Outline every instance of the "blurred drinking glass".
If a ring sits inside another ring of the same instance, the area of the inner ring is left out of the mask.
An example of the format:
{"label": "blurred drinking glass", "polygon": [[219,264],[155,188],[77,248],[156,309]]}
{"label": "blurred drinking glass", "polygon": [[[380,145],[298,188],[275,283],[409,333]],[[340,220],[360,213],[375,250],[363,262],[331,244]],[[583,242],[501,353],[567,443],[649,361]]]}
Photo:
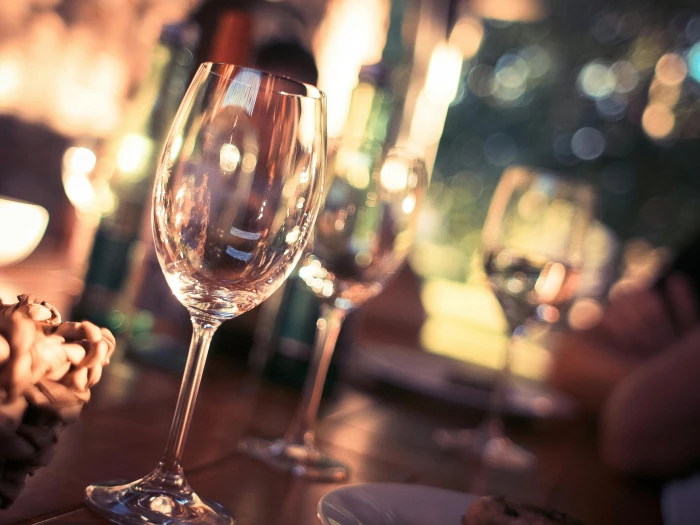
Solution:
{"label": "blurred drinking glass", "polygon": [[315,425],[324,382],[341,326],[347,314],[381,292],[389,278],[399,269],[409,252],[416,232],[419,205],[428,183],[427,173],[422,159],[404,149],[395,148],[384,154],[373,143],[357,147],[343,145],[337,149],[329,166],[328,189],[314,232],[312,252],[303,259],[298,275],[322,301],[321,314],[318,320],[312,360],[296,415],[283,438],[274,440],[245,438],[240,447],[252,456],[278,468],[309,479],[328,481],[342,481],[348,477],[349,468],[318,450],[315,441]]}
{"label": "blurred drinking glass", "polygon": [[312,86],[235,65],[205,63],[200,66],[179,108],[160,159],[153,195],[153,228],[155,248],[163,272],[174,295],[189,311],[193,326],[193,337],[168,442],[162,460],[152,472],[134,483],[111,482],[93,485],[85,489],[88,507],[119,524],[233,524],[233,519],[221,505],[200,499],[187,482],[180,464],[211,339],[221,322],[247,312],[269,297],[293,270],[311,232],[321,202],[326,156],[325,95]]}
{"label": "blurred drinking glass", "polygon": [[494,194],[482,233],[482,245],[485,271],[489,284],[504,312],[510,333],[503,366],[494,384],[488,418],[479,428],[454,431],[437,430],[434,437],[438,445],[446,449],[462,450],[480,457],[485,465],[516,470],[528,469],[536,464],[536,458],[506,437],[503,426],[502,415],[505,402],[505,388],[510,376],[511,349],[525,337],[527,320],[538,318],[546,322],[555,322],[559,317],[561,308],[565,307],[573,297],[578,286],[586,233],[593,216],[595,197],[593,189],[586,183],[541,170],[513,166],[505,172]]}

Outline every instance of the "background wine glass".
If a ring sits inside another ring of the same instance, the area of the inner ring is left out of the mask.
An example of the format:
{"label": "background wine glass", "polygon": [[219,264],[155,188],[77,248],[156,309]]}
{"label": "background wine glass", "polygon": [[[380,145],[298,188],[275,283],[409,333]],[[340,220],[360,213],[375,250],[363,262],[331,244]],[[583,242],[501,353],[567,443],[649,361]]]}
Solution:
{"label": "background wine glass", "polygon": [[303,258],[298,275],[322,301],[311,365],[305,383],[300,404],[293,420],[284,437],[276,440],[245,438],[240,447],[252,456],[283,470],[311,479],[330,481],[342,481],[348,477],[348,467],[320,452],[316,445],[314,429],[323,386],[340,329],[347,313],[381,292],[385,284],[401,265],[409,252],[416,230],[419,205],[428,182],[424,162],[410,151],[394,148],[383,156],[380,148],[370,143],[361,146],[341,145],[335,152],[329,165],[328,190],[315,228],[312,252]]}
{"label": "background wine glass", "polygon": [[509,169],[501,179],[492,200],[482,234],[482,245],[485,271],[489,284],[504,312],[510,333],[509,341],[505,351],[503,367],[494,385],[488,418],[480,428],[454,431],[437,430],[434,437],[438,445],[446,449],[460,449],[479,456],[486,465],[514,469],[528,469],[536,463],[536,457],[507,439],[503,429],[502,414],[509,377],[512,348],[524,339],[527,320],[537,318],[554,323],[559,317],[559,309],[565,306],[573,297],[578,285],[586,233],[593,214],[595,195],[593,190],[588,184],[541,170],[517,167]]}
{"label": "background wine glass", "polygon": [[202,501],[189,486],[180,463],[211,338],[221,322],[245,312],[262,302],[283,282],[298,261],[309,236],[321,202],[326,156],[325,96],[316,88],[281,77],[231,65],[202,63],[180,107],[168,137],[159,164],[153,196],[153,231],[157,255],[170,288],[190,313],[194,331],[176,410],[165,452],[154,471],[131,484],[111,483],[92,485],[86,489],[86,503],[94,510],[116,523],[227,524],[234,522],[228,512],[216,503]]}

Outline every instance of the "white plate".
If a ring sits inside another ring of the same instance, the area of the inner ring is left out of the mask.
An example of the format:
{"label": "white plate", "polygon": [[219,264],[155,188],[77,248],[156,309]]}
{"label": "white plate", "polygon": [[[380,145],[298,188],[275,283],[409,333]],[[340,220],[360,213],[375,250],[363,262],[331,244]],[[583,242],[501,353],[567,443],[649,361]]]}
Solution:
{"label": "white plate", "polygon": [[432,487],[394,483],[369,483],[341,487],[325,494],[318,503],[318,518],[325,525],[461,525],[463,517],[476,496],[464,493]]}
{"label": "white plate", "polygon": [[[441,399],[478,408],[486,409],[490,405],[493,379],[493,370],[486,379],[484,372],[466,363],[462,363],[446,357],[428,353],[409,350],[400,347],[386,346],[360,347],[354,348],[351,372],[364,379],[371,378]],[[513,379],[506,390],[504,411],[509,415],[515,415],[524,417],[547,418],[568,417],[575,412],[576,407],[573,401],[565,395],[529,381]]]}

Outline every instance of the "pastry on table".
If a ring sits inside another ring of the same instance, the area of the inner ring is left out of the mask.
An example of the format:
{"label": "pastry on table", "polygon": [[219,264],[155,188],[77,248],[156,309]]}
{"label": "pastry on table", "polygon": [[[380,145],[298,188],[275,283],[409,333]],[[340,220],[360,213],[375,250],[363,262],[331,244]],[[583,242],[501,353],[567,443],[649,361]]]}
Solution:
{"label": "pastry on table", "polygon": [[470,505],[463,521],[463,525],[583,525],[582,522],[561,512],[509,501],[499,496],[483,496]]}
{"label": "pastry on table", "polygon": [[110,331],[88,322],[62,322],[60,314],[52,305],[31,295],[19,295],[17,303],[5,304],[0,299],[0,509],[5,509],[16,499],[25,484],[25,480],[39,468],[49,463],[56,447],[60,430],[77,419],[84,405],[90,399],[90,388],[98,382],[103,370],[115,350],[116,342]]}

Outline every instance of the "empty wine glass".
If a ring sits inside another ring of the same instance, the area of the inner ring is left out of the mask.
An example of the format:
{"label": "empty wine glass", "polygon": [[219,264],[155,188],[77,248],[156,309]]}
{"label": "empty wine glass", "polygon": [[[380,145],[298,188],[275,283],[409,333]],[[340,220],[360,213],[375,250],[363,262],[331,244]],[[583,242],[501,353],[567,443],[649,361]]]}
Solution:
{"label": "empty wine glass", "polygon": [[419,205],[428,182],[423,160],[406,150],[395,148],[384,154],[372,143],[360,147],[340,145],[329,165],[328,190],[315,228],[312,252],[304,258],[298,275],[322,301],[311,363],[304,386],[300,405],[284,437],[280,439],[270,440],[249,437],[242,441],[241,448],[252,456],[278,468],[309,479],[328,481],[341,481],[347,478],[349,470],[346,466],[323,453],[316,446],[314,429],[324,383],[337,338],[347,313],[381,292],[388,279],[398,270],[409,252],[416,230]]}
{"label": "empty wine glass", "polygon": [[231,524],[234,520],[222,506],[200,499],[187,482],[180,463],[211,338],[222,321],[238,316],[259,304],[277,289],[299,260],[314,223],[320,205],[326,159],[325,95],[314,87],[258,71],[231,65],[207,63],[201,65],[179,108],[160,159],[153,195],[153,229],[156,252],[170,288],[192,317],[193,337],[168,442],[162,459],[151,473],[131,484],[109,483],[92,485],[86,489],[86,501],[89,507],[112,521],[124,524]]}
{"label": "empty wine glass", "polygon": [[536,462],[535,456],[512,442],[504,433],[502,418],[513,347],[523,340],[528,320],[535,318],[550,322],[558,319],[560,309],[571,300],[578,285],[586,232],[593,215],[595,196],[593,189],[586,183],[545,171],[520,167],[511,167],[504,173],[494,194],[482,233],[482,245],[485,271],[491,288],[503,309],[510,333],[509,341],[505,351],[503,367],[493,387],[489,415],[480,428],[452,431],[441,429],[436,431],[434,439],[441,448],[462,450],[477,456],[488,466],[518,470],[531,468]]}

